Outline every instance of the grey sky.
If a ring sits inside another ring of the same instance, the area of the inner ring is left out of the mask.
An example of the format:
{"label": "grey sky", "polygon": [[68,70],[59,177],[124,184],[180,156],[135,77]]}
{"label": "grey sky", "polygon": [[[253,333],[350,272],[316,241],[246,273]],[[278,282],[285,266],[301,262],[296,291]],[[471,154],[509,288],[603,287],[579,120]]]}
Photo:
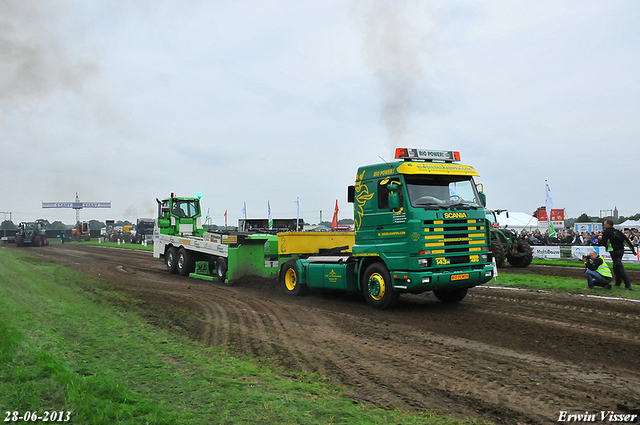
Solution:
{"label": "grey sky", "polygon": [[41,201],[72,201],[78,191],[81,201],[112,201],[111,210],[82,210],[82,219],[130,219],[155,215],[155,197],[202,195],[204,209],[221,225],[227,209],[230,225],[236,224],[245,201],[249,218],[266,217],[269,201],[275,218],[296,217],[295,197],[300,197],[300,215],[308,221],[330,220],[337,198],[341,218],[352,217],[352,206],[346,203],[346,187],[354,181],[357,166],[391,159],[396,146],[457,150],[480,174],[490,207],[529,212],[545,203],[545,179],[552,189],[555,208],[566,208],[569,217],[617,207],[623,216],[640,212],[633,185],[640,178],[637,164],[640,121],[640,3],[633,1],[498,2],[494,1],[353,1],[271,1],[47,1],[1,0],[0,5],[0,124],[1,168],[0,211],[12,211],[14,223],[41,217],[73,224],[74,210],[42,210]]}

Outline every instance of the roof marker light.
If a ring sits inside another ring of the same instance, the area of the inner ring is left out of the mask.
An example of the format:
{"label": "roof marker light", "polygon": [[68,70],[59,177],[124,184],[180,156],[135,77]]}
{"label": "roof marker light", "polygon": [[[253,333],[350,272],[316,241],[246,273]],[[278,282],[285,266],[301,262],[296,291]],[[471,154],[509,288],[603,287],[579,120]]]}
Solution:
{"label": "roof marker light", "polygon": [[395,155],[396,159],[410,160],[433,161],[452,162],[461,160],[460,153],[457,151],[433,150],[409,148],[396,148]]}

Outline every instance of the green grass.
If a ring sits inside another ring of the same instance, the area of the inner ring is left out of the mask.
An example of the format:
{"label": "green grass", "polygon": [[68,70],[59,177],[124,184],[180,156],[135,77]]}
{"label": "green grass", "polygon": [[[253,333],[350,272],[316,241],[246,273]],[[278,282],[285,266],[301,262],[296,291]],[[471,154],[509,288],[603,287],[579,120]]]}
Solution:
{"label": "green grass", "polygon": [[500,286],[556,292],[585,294],[606,296],[631,299],[640,299],[640,286],[634,284],[634,291],[629,291],[624,289],[624,285],[607,290],[598,286],[593,290],[587,289],[586,277],[582,279],[554,276],[549,276],[526,274],[513,274],[501,273],[499,268],[498,276],[487,284],[489,286]]}
{"label": "green grass", "polygon": [[[538,265],[555,265],[573,267],[579,267],[583,268],[584,266],[583,262],[578,260],[533,260],[531,264]],[[625,269],[632,270],[640,270],[640,264],[631,264],[625,263],[624,265]],[[610,267],[612,262],[609,262]]]}
{"label": "green grass", "polygon": [[330,385],[325,377],[317,374],[287,371],[286,378],[280,369],[266,367],[256,359],[233,357],[218,347],[205,347],[184,337],[153,327],[134,314],[117,307],[105,300],[127,301],[125,296],[93,281],[85,275],[60,265],[37,261],[25,251],[0,249],[0,412],[38,412],[41,416],[46,411],[69,412],[73,424],[431,424],[481,423],[476,421],[460,421],[424,412],[417,414],[385,410],[355,402],[347,397],[344,389]]}
{"label": "green grass", "polygon": [[[119,244],[116,242],[100,242],[96,239],[93,239],[89,241],[79,242],[66,242],[64,243],[83,245],[90,245],[110,247],[114,247],[126,249],[134,249],[152,251],[153,249],[153,245],[142,246],[142,244],[124,243]],[[53,239],[49,239],[50,244],[61,244],[61,240],[58,238]]]}

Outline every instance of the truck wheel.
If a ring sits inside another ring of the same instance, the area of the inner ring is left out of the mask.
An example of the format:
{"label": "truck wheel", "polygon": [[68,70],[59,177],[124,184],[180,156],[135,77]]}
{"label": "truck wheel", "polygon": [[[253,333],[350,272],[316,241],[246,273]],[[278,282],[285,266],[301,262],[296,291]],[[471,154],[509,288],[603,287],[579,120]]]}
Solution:
{"label": "truck wheel", "polygon": [[374,308],[382,309],[386,309],[394,306],[398,300],[399,296],[393,289],[390,274],[386,267],[383,263],[373,263],[367,267],[362,283],[362,290],[367,303]]}
{"label": "truck wheel", "polygon": [[434,295],[442,302],[448,304],[452,304],[460,302],[466,295],[468,291],[468,288],[457,288],[459,289],[445,290],[434,290]]}
{"label": "truck wheel", "polygon": [[228,269],[228,265],[227,260],[226,258],[221,257],[216,260],[216,275],[219,281],[224,283],[225,282]]}
{"label": "truck wheel", "polygon": [[296,265],[296,260],[288,260],[284,265],[282,270],[281,279],[281,286],[284,293],[292,295],[302,295],[306,293],[307,287],[306,285],[300,283],[298,267]]}
{"label": "truck wheel", "polygon": [[177,248],[173,247],[170,247],[167,251],[165,258],[166,266],[169,273],[173,274],[177,273]]}
{"label": "truck wheel", "polygon": [[184,248],[180,248],[178,251],[176,264],[178,273],[182,276],[187,276],[194,271],[195,264],[192,257],[192,254]]}
{"label": "truck wheel", "polygon": [[506,254],[505,250],[502,244],[499,241],[495,240],[491,242],[490,250],[492,253],[496,263],[496,266],[499,268],[503,267],[505,262]]}
{"label": "truck wheel", "polygon": [[515,248],[507,254],[507,259],[509,263],[514,267],[523,268],[528,266],[532,262],[533,256],[533,251],[531,247],[527,242],[523,240],[519,240]]}

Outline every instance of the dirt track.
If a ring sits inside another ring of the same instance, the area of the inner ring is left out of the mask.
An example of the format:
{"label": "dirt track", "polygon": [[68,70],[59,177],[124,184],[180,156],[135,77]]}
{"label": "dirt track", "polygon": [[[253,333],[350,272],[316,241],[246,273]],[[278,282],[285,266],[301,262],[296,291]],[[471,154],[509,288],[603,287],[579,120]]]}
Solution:
{"label": "dirt track", "polygon": [[[276,282],[260,279],[245,279],[233,287],[167,274],[161,260],[153,259],[151,253],[66,244],[28,250],[33,255],[74,267],[103,282],[119,287],[139,301],[126,307],[142,314],[152,323],[184,332],[204,344],[224,344],[234,351],[262,356],[286,368],[319,371],[351,389],[353,398],[385,407],[412,410],[432,409],[442,414],[481,418],[504,424],[528,424],[557,423],[560,412],[578,413],[608,411],[640,414],[640,303],[563,294],[488,288],[474,288],[458,306],[443,305],[431,295],[403,296],[398,307],[387,312],[369,308],[360,296],[331,293],[313,293],[304,297],[292,297],[280,293]],[[582,272],[546,267],[531,267],[525,271],[561,275]],[[506,267],[501,273],[519,272]]]}

